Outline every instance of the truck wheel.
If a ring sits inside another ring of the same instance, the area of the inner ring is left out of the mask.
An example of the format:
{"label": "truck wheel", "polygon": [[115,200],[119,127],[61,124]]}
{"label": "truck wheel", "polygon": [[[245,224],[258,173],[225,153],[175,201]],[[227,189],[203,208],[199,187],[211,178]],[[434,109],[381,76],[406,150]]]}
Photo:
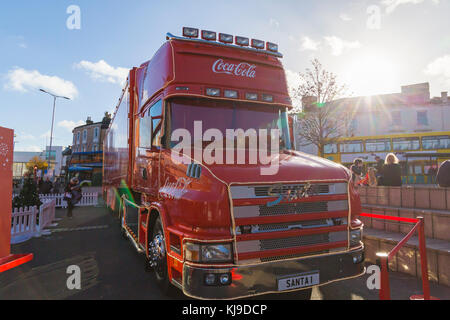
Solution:
{"label": "truck wheel", "polygon": [[171,295],[173,292],[173,288],[169,280],[168,276],[167,257],[167,253],[164,234],[160,217],[158,217],[155,222],[151,239],[149,239],[149,255],[150,259],[149,263],[153,266],[153,268],[155,275],[156,281],[162,292],[167,295]]}

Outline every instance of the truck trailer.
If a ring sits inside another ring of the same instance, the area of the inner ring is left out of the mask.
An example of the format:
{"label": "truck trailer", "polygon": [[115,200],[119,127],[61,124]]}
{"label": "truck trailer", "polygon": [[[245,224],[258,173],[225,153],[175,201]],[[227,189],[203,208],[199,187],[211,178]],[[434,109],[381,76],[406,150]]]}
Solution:
{"label": "truck trailer", "polygon": [[[288,114],[292,107],[280,53],[275,43],[192,28],[183,28],[183,36],[166,35],[166,41],[149,61],[131,69],[104,139],[103,196],[107,204],[119,217],[122,234],[132,242],[137,250],[145,255],[145,268],[153,270],[159,287],[166,293],[177,288],[187,296],[200,299],[235,299],[271,293],[280,293],[301,290],[298,295],[309,299],[313,287],[359,276],[365,273],[362,237],[363,224],[358,218],[361,208],[359,196],[352,183],[350,171],[340,164],[295,150],[294,136]],[[270,152],[261,153],[262,147],[270,148]]]}

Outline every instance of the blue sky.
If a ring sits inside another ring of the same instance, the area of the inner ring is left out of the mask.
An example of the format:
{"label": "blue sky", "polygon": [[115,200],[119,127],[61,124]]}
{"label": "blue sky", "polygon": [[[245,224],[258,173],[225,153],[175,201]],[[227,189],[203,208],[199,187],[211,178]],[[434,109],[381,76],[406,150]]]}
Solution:
{"label": "blue sky", "polygon": [[[190,26],[265,40],[278,43],[290,83],[294,86],[297,82],[295,74],[305,69],[313,57],[319,58],[326,68],[337,74],[340,81],[348,86],[352,95],[360,95],[399,92],[401,85],[423,82],[430,82],[432,96],[440,95],[440,91],[450,91],[450,38],[448,16],[450,9],[450,0],[409,0],[335,1],[331,0],[291,1],[150,1],[138,0],[130,1],[108,0],[84,1],[42,0],[36,1],[16,0],[3,3],[0,13],[0,40],[2,44],[0,54],[0,126],[13,128],[17,135],[16,150],[42,150],[49,139],[53,98],[38,91],[41,86],[58,94],[71,96],[72,100],[57,100],[53,145],[70,145],[72,140],[71,129],[89,116],[95,121],[100,121],[105,111],[112,111],[119,96],[126,70],[149,59],[165,40],[166,31],[180,35],[182,26]],[[70,15],[66,11],[71,4],[80,7],[81,28],[76,30],[67,29],[66,22]]]}

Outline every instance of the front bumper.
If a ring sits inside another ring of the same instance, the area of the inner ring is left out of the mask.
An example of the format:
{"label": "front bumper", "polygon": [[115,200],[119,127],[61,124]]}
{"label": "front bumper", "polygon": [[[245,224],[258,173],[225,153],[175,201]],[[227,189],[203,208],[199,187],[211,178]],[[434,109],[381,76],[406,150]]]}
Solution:
{"label": "front bumper", "polygon": [[[365,272],[364,263],[364,247],[350,252],[330,254],[313,257],[307,257],[291,260],[285,260],[246,266],[241,266],[226,268],[204,268],[184,264],[183,271],[183,292],[188,296],[201,299],[233,299],[278,292],[278,279],[313,271],[319,271],[319,286],[331,282],[359,276]],[[229,285],[219,286],[208,286],[204,284],[205,275],[209,273],[223,274],[228,272],[232,273],[232,283]],[[353,263],[353,256],[362,255],[362,260],[357,263]],[[310,287],[304,287],[293,291],[305,289]]]}

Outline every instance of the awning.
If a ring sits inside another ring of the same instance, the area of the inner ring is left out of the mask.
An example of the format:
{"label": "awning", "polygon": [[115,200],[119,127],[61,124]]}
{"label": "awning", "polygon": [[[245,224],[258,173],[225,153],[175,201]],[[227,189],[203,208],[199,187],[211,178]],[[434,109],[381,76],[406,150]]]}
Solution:
{"label": "awning", "polygon": [[92,171],[93,169],[94,168],[86,167],[77,167],[71,166],[73,167],[69,167],[68,171],[70,172],[77,171]]}

